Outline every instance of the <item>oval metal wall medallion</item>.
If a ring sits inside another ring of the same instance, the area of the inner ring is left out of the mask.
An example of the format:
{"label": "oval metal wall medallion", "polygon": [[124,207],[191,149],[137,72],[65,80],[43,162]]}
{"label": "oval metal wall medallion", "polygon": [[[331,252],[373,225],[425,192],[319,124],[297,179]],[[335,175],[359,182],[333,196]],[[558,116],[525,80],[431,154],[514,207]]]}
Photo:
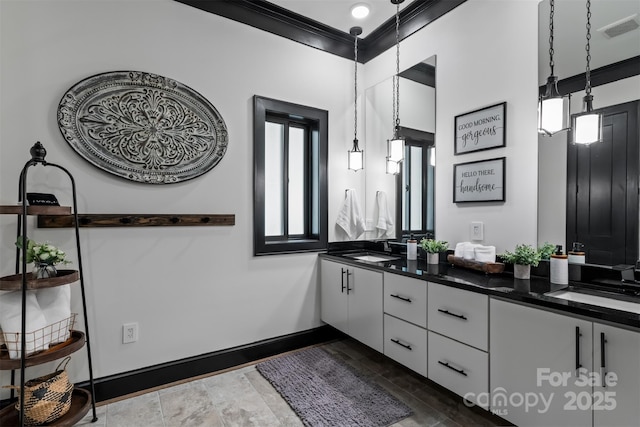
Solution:
{"label": "oval metal wall medallion", "polygon": [[212,169],[224,156],[228,142],[228,134],[225,122],[214,106],[196,91],[172,79],[149,73],[134,71],[117,71],[95,75],[79,82],[66,92],[60,102],[57,115],[59,128],[64,138],[77,153],[96,166],[108,172],[133,181],[155,184],[174,183],[194,178]]}

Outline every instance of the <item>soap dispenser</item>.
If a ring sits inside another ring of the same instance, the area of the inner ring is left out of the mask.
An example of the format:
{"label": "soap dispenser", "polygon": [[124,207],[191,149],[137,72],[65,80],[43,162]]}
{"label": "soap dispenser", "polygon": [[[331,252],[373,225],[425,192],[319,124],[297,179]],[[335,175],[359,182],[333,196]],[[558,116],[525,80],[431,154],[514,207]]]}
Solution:
{"label": "soap dispenser", "polygon": [[407,241],[407,260],[416,260],[417,258],[417,241],[414,237],[412,233]]}
{"label": "soap dispenser", "polygon": [[550,256],[550,282],[554,284],[568,285],[568,256],[562,253],[562,245],[556,245],[556,252]]}
{"label": "soap dispenser", "polygon": [[585,253],[583,250],[584,244],[577,242],[573,242],[572,250],[568,252],[568,262],[575,264],[585,264]]}

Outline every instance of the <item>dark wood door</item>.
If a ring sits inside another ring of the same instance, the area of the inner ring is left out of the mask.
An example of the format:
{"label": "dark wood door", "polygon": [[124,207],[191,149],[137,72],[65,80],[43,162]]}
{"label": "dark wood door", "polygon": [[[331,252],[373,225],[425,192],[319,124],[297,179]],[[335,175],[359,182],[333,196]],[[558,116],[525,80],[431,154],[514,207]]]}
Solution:
{"label": "dark wood door", "polygon": [[567,244],[569,248],[573,241],[585,244],[586,262],[605,265],[634,264],[638,258],[639,192],[638,179],[640,159],[638,133],[638,100],[598,110],[603,113],[603,142],[592,144],[588,146],[569,144],[568,148],[567,189]]}

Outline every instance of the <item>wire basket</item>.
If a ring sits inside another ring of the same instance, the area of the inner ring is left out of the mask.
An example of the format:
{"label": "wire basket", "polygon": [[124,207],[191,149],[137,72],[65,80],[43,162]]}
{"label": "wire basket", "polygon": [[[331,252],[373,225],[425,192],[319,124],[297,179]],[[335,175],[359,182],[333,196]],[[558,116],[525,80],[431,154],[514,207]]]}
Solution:
{"label": "wire basket", "polygon": [[[46,350],[53,346],[67,341],[71,336],[70,332],[74,326],[77,313],[72,313],[70,317],[64,319],[58,322],[53,323],[34,331],[25,333],[26,343],[26,355],[29,356]],[[22,337],[20,332],[10,332],[2,331],[0,338],[4,338],[4,343],[0,342],[0,344],[5,344],[0,347],[0,356],[6,357],[7,351],[10,359],[16,359],[21,358]]]}

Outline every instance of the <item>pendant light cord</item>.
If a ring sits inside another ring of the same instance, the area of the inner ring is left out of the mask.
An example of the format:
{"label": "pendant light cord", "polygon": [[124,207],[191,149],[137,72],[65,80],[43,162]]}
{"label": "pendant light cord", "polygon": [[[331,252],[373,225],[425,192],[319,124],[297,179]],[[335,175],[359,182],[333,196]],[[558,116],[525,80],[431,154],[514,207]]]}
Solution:
{"label": "pendant light cord", "polygon": [[587,0],[586,4],[587,10],[587,16],[586,27],[587,31],[586,36],[586,47],[585,47],[587,55],[586,56],[586,86],[585,88],[586,94],[588,97],[591,93],[590,72],[590,62],[591,56],[590,52],[591,26],[590,20],[591,16],[590,5],[591,7],[591,1]]}
{"label": "pendant light cord", "polygon": [[400,53],[399,26],[400,22],[399,13],[400,2],[396,2],[396,7],[396,72],[393,79],[393,115],[394,133],[394,137],[398,138],[398,131],[400,123],[399,106],[399,85]]}
{"label": "pendant light cord", "polygon": [[354,144],[357,139],[357,96],[358,92],[357,79],[357,69],[358,47],[358,38],[355,34],[354,53]]}
{"label": "pendant light cord", "polygon": [[554,62],[553,58],[554,52],[553,44],[554,40],[554,24],[553,20],[554,16],[554,0],[550,0],[550,9],[549,32],[550,33],[549,40],[549,55],[550,75],[553,76],[554,74]]}

